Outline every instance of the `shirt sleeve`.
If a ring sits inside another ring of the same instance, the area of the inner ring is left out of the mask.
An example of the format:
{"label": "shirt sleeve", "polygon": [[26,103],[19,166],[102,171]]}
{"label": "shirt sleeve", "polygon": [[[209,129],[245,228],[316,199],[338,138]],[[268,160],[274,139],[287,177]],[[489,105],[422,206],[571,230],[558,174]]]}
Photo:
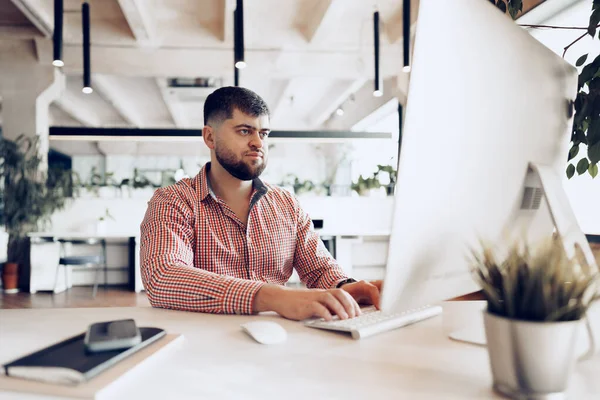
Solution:
{"label": "shirt sleeve", "polygon": [[141,228],[140,258],[142,280],[151,305],[155,307],[197,312],[237,314],[252,314],[253,304],[256,294],[265,283],[230,277],[209,272],[194,266],[194,210],[176,194],[159,189],[150,200]]}
{"label": "shirt sleeve", "polygon": [[296,246],[294,256],[294,266],[301,280],[310,288],[319,288],[326,289],[335,288],[339,283],[348,278],[337,262],[331,255],[313,228],[311,220],[308,215],[300,206],[296,201],[298,220],[298,225]]}

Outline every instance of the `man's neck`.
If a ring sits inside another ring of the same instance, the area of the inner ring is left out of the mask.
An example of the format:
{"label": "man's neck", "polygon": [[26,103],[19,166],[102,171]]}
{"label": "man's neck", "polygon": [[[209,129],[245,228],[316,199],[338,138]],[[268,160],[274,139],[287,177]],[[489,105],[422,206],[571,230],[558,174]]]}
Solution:
{"label": "man's neck", "polygon": [[243,181],[234,177],[217,162],[211,162],[209,171],[207,175],[210,183],[210,187],[216,195],[227,203],[240,201],[240,199],[248,199],[249,202],[253,189],[253,181]]}

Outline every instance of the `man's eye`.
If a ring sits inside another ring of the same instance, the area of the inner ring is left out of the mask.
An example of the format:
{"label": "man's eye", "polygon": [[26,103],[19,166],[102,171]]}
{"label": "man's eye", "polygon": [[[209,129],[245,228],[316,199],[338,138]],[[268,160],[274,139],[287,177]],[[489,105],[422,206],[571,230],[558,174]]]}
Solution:
{"label": "man's eye", "polygon": [[269,136],[269,133],[267,132],[261,132],[260,135],[262,139],[263,137],[263,139]]}
{"label": "man's eye", "polygon": [[247,135],[249,134],[249,130],[247,129],[243,129],[239,131],[242,135]]}

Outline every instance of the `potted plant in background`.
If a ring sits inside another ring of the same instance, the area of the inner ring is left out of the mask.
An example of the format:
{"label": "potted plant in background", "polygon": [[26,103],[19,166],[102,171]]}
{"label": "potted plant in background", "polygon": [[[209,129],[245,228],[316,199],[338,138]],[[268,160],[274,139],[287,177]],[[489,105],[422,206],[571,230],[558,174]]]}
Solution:
{"label": "potted plant in background", "polygon": [[397,179],[397,171],[393,166],[389,165],[377,165],[377,170],[374,175],[386,190],[386,195],[390,196],[394,195],[394,192]]}
{"label": "potted plant in background", "polygon": [[8,279],[4,281],[4,290],[10,292],[18,291],[16,284],[18,275],[19,286],[27,291],[29,283],[29,264],[30,242],[27,235],[44,227],[49,221],[51,216],[54,212],[63,208],[68,197],[75,189],[72,185],[72,178],[70,172],[63,169],[48,169],[44,167],[43,160],[39,152],[39,139],[20,135],[14,142],[0,137],[0,173],[2,177],[0,185],[0,196],[3,207],[0,221],[5,227],[9,235],[7,250],[7,262],[4,267],[3,277]]}
{"label": "potted plant in background", "polygon": [[107,207],[104,214],[98,218],[98,219],[96,227],[96,234],[100,236],[106,235],[108,228],[107,223],[107,219],[111,218],[114,222],[116,220],[115,219],[110,213],[109,209]]}
{"label": "potted plant in background", "polygon": [[381,185],[378,180],[376,175],[369,177],[365,178],[360,174],[357,182],[352,182],[351,189],[357,192],[359,196],[371,196],[374,190],[379,189]]}
{"label": "potted plant in background", "polygon": [[591,303],[598,298],[598,271],[590,267],[582,260],[568,258],[559,240],[553,239],[533,249],[525,245],[513,245],[500,260],[493,249],[483,243],[481,252],[473,251],[474,263],[472,272],[475,279],[481,287],[488,306],[483,316],[494,389],[503,394],[516,399],[543,398],[553,395],[559,396],[566,390],[571,370],[575,360],[575,345],[579,328]]}

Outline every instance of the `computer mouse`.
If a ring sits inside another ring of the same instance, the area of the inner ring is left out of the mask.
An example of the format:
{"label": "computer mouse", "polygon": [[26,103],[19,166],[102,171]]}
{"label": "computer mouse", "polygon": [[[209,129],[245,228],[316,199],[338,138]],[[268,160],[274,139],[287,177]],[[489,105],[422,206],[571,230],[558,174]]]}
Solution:
{"label": "computer mouse", "polygon": [[259,320],[257,321],[253,321],[242,324],[241,327],[247,334],[259,343],[264,344],[275,344],[284,342],[287,338],[287,333],[284,328],[275,322]]}

